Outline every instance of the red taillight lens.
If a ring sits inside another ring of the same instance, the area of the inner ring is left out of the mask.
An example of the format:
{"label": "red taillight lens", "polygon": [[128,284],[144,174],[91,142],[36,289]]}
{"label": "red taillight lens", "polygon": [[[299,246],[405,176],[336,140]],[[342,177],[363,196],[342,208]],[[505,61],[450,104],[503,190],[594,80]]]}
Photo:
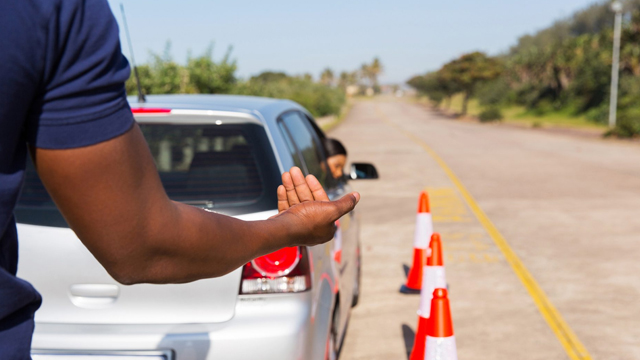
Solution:
{"label": "red taillight lens", "polygon": [[287,275],[297,264],[301,255],[298,247],[288,247],[258,258],[253,260],[251,263],[254,268],[264,276],[271,277],[277,277]]}
{"label": "red taillight lens", "polygon": [[258,258],[247,264],[243,267],[242,280],[240,294],[288,293],[305,291],[311,288],[311,274],[308,254],[306,247],[291,247],[279,250],[275,252]]}

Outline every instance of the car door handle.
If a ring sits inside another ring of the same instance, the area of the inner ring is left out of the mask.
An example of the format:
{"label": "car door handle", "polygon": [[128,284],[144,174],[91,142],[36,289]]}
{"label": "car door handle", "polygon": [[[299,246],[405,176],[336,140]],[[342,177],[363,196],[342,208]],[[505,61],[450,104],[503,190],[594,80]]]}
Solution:
{"label": "car door handle", "polygon": [[114,284],[75,284],[70,286],[69,291],[72,303],[78,307],[90,309],[98,309],[108,307],[115,303],[119,295],[119,287]]}

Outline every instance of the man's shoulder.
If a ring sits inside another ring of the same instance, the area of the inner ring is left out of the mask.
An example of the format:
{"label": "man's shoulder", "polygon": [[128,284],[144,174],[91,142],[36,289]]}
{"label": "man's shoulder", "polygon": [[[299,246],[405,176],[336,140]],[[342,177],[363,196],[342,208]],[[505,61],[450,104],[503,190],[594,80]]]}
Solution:
{"label": "man's shoulder", "polygon": [[[77,13],[84,13],[88,9],[99,7],[101,10],[108,6],[107,0],[21,0],[17,1],[13,0],[2,0],[0,3],[0,16],[4,21],[0,22],[0,27],[12,26],[17,22],[27,19],[32,30],[36,30],[40,25],[44,25],[43,30],[52,30],[45,27],[53,22],[57,27],[64,27],[65,23],[69,24],[77,20]],[[97,11],[91,17],[102,16],[107,17],[111,16],[111,12]]]}

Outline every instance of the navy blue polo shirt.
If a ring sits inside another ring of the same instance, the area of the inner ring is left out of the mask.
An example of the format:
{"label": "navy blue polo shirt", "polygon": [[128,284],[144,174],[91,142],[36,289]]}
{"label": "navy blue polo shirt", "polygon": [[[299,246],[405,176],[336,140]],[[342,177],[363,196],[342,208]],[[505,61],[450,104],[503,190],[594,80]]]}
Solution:
{"label": "navy blue polo shirt", "polygon": [[18,241],[13,213],[23,180],[28,146],[50,149],[65,149],[87,146],[108,140],[126,132],[133,125],[133,118],[126,100],[124,85],[130,74],[129,66],[120,49],[118,27],[106,0],[0,0],[0,360],[29,359],[34,313],[41,304],[41,297],[30,284],[16,277],[18,258]]}

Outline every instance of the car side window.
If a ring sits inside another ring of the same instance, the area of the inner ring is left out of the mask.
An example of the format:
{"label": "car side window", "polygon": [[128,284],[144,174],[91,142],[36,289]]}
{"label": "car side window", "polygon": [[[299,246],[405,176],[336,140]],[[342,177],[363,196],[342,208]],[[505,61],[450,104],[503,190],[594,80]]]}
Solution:
{"label": "car side window", "polygon": [[285,142],[292,156],[295,166],[299,167],[304,172],[306,172],[306,166],[303,165],[301,155],[298,150],[295,146],[292,141],[291,136],[285,126],[283,121],[278,121],[278,125]]}
{"label": "car side window", "polygon": [[284,113],[281,117],[281,121],[284,125],[293,139],[294,144],[302,156],[307,172],[314,175],[324,187],[326,181],[327,171],[324,156],[317,137],[312,132],[309,124],[305,124],[308,120],[303,115],[296,111]]}
{"label": "car side window", "polygon": [[[324,147],[324,141],[326,138],[326,136],[322,130],[312,118],[305,114],[304,117],[307,121],[306,123],[310,129],[313,134],[315,134],[316,138],[320,140],[321,147],[324,151],[323,160],[326,164],[326,151]],[[328,187],[340,186],[346,183],[345,177],[337,179],[333,178],[329,172],[328,174],[327,183]]]}
{"label": "car side window", "polygon": [[307,115],[303,116],[307,119],[307,123],[310,127],[312,130],[320,140],[323,140],[327,137],[324,133],[313,119]]}

